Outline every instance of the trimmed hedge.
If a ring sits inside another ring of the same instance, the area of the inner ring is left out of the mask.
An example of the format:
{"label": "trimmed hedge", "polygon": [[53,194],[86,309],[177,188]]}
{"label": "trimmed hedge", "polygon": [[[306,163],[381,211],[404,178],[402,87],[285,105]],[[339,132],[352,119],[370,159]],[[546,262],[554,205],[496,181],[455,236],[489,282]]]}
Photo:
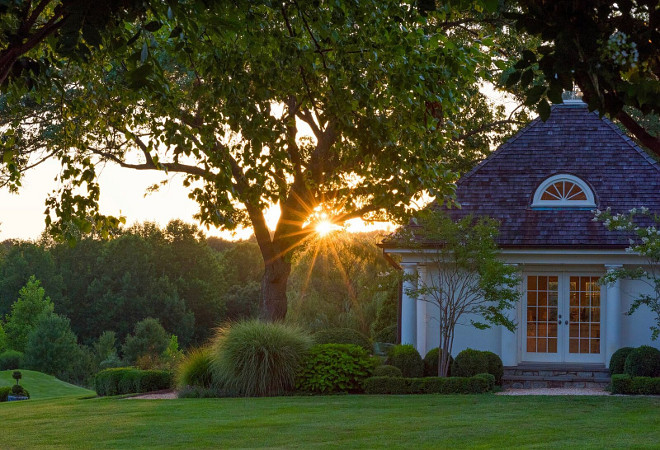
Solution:
{"label": "trimmed hedge", "polygon": [[501,385],[502,379],[504,373],[503,364],[501,358],[496,354],[492,352],[488,351],[482,352],[485,354],[488,361],[488,369],[486,373],[493,375],[495,379],[495,384]]}
{"label": "trimmed hedge", "polygon": [[616,374],[611,376],[611,390],[612,394],[645,395],[660,395],[660,377],[634,377],[624,374]]}
{"label": "trimmed hedge", "polygon": [[389,377],[373,377],[366,379],[364,383],[365,393],[370,394],[474,394],[485,393],[491,391],[494,385],[495,381],[494,377],[489,374],[479,374],[479,375],[467,378],[461,377],[437,377],[415,378]]}
{"label": "trimmed hedge", "polygon": [[368,337],[353,329],[349,328],[333,328],[319,331],[313,335],[313,339],[316,344],[350,344],[359,346],[371,354],[372,348],[372,344]]}
{"label": "trimmed hedge", "polygon": [[402,373],[400,369],[394,366],[388,365],[380,365],[374,369],[373,376],[399,377],[403,377]]}
{"label": "trimmed hedge", "polygon": [[12,350],[8,350],[0,354],[0,370],[13,370],[21,368],[23,364],[23,353],[16,351]]}
{"label": "trimmed hedge", "polygon": [[634,349],[633,347],[623,347],[614,352],[610,359],[609,368],[611,375],[624,373],[625,362],[627,357]]}
{"label": "trimmed hedge", "polygon": [[650,346],[641,346],[631,351],[626,358],[624,368],[624,373],[634,377],[656,377],[660,376],[660,350]]}
{"label": "trimmed hedge", "polygon": [[[425,355],[424,360],[424,377],[437,377],[439,369],[439,355],[440,351],[438,347],[432,349]],[[454,361],[453,357],[450,354],[449,359],[449,365],[447,374],[447,378],[451,376],[451,367]]]}
{"label": "trimmed hedge", "polygon": [[172,385],[172,373],[164,370],[141,370],[133,368],[113,368],[106,369],[96,374],[94,382],[96,392],[99,396],[118,395],[156,391],[170,388]]}
{"label": "trimmed hedge", "polygon": [[362,392],[362,382],[371,375],[373,370],[373,363],[366,350],[359,346],[348,344],[320,344],[312,347],[306,357],[296,381],[296,389],[301,391],[327,394],[341,392],[348,393]]}
{"label": "trimmed hedge", "polygon": [[424,362],[416,349],[411,345],[395,345],[388,350],[388,354],[386,364],[397,367],[401,370],[404,377],[409,378],[414,378],[423,377],[424,373]]}

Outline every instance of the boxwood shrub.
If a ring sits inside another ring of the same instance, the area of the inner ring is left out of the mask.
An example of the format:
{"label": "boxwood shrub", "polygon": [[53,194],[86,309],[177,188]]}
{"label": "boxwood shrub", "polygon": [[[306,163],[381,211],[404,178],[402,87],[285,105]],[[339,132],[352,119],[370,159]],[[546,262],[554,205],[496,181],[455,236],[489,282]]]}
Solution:
{"label": "boxwood shrub", "polygon": [[394,366],[390,365],[380,365],[375,368],[373,372],[373,376],[380,376],[399,377],[403,377],[402,373],[400,369]]}
{"label": "boxwood shrub", "polygon": [[624,368],[624,373],[634,377],[656,377],[660,376],[660,350],[650,346],[641,346],[631,351],[626,358]]}
{"label": "boxwood shrub", "polygon": [[361,392],[364,380],[372,375],[373,369],[373,363],[366,350],[359,346],[350,344],[320,344],[312,347],[306,357],[296,381],[296,388],[301,391],[317,393]]}
{"label": "boxwood shrub", "polygon": [[503,375],[503,365],[499,356],[492,352],[488,351],[481,351],[468,348],[460,352],[455,359],[452,368],[452,375],[459,377],[470,377],[482,373],[489,373],[494,376],[497,384],[501,384],[501,380]]}
{"label": "boxwood shrub", "polygon": [[395,345],[388,350],[386,364],[395,366],[401,370],[404,377],[411,378],[422,377],[424,374],[424,362],[416,349],[411,345]]}
{"label": "boxwood shrub", "polygon": [[626,374],[613,374],[611,381],[611,392],[615,394],[642,395],[660,395],[660,377],[632,377]]}
{"label": "boxwood shrub", "polygon": [[316,344],[347,344],[358,345],[371,354],[372,349],[372,345],[369,338],[356,330],[349,328],[332,328],[319,331],[313,335],[313,339]]}
{"label": "boxwood shrub", "polygon": [[94,384],[96,392],[100,396],[117,395],[148,392],[153,391],[167,389],[172,386],[172,373],[164,370],[141,370],[133,368],[111,368],[99,372],[95,377]]}
{"label": "boxwood shrub", "polygon": [[626,359],[630,352],[631,352],[635,349],[632,347],[623,347],[614,352],[611,357],[609,365],[610,375],[618,374],[623,374]]}
{"label": "boxwood shrub", "polygon": [[[424,358],[424,377],[437,377],[439,372],[439,355],[440,351],[438,347],[428,351]],[[453,357],[450,354],[449,359],[449,366],[447,376],[451,376],[451,367],[454,361]]]}
{"label": "boxwood shrub", "polygon": [[493,376],[489,374],[479,374],[479,375],[467,378],[465,377],[436,377],[414,378],[390,377],[371,377],[364,381],[365,393],[370,394],[472,394],[485,393],[491,391],[495,381]]}

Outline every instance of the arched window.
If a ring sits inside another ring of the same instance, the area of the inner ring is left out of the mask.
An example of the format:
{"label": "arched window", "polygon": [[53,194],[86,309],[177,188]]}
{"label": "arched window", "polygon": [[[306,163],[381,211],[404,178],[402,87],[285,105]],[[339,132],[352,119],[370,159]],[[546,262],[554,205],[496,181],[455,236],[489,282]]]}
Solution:
{"label": "arched window", "polygon": [[596,207],[594,195],[586,182],[572,175],[564,174],[560,174],[549,177],[540,184],[535,193],[531,207],[568,208],[574,207],[579,208]]}

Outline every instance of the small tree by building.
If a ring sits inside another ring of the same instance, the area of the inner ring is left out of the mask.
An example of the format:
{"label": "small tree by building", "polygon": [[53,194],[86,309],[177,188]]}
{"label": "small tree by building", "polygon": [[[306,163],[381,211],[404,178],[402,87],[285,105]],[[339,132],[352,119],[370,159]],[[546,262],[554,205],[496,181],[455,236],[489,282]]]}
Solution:
{"label": "small tree by building", "polygon": [[421,299],[436,305],[439,310],[438,324],[440,337],[438,371],[438,376],[447,376],[456,327],[467,319],[475,328],[484,329],[494,325],[502,325],[513,332],[516,325],[505,312],[514,307],[520,296],[519,288],[520,279],[515,266],[505,264],[500,260],[496,240],[498,225],[494,219],[467,217],[455,222],[443,212],[428,210],[421,214],[418,220],[419,227],[415,227],[411,232],[415,236],[403,236],[409,246],[412,241],[426,265],[438,268],[437,273],[424,280],[419,279],[416,286],[405,293],[414,298]]}
{"label": "small tree by building", "polygon": [[596,211],[594,220],[601,221],[609,230],[623,232],[635,237],[630,239],[630,245],[626,250],[627,252],[637,254],[645,258],[647,263],[644,267],[626,268],[611,270],[603,277],[602,283],[607,284],[623,279],[638,280],[645,283],[651,288],[648,293],[641,293],[633,299],[627,314],[631,315],[642,306],[647,306],[654,315],[655,325],[651,326],[652,339],[656,340],[660,334],[660,215],[654,213],[643,207],[638,209],[634,208],[626,213],[613,214],[609,208],[605,211]]}

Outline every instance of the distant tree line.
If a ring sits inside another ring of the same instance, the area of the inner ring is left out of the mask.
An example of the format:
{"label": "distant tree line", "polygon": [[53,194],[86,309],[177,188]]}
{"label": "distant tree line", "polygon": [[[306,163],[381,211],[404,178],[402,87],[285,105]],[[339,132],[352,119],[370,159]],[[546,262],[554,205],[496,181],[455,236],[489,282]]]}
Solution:
{"label": "distant tree line", "polygon": [[[234,241],[206,237],[197,227],[177,220],[162,229],[150,222],[127,228],[111,240],[84,237],[74,246],[44,238],[36,242],[6,241],[0,244],[0,318],[7,322],[21,290],[30,283],[37,282],[52,312],[70,321],[70,328],[80,344],[90,347],[98,346],[101,335],[110,331],[117,342],[124,342],[140,322],[148,318],[156,319],[168,334],[175,336],[183,349],[206,342],[216,327],[226,322],[258,316],[264,266],[258,246],[254,240]],[[368,336],[390,327],[390,335],[396,322],[397,272],[388,265],[375,244],[382,238],[381,234],[336,233],[329,237],[309,240],[292,261],[293,267],[289,290],[292,314],[287,320],[311,331],[337,327],[352,328]]]}

